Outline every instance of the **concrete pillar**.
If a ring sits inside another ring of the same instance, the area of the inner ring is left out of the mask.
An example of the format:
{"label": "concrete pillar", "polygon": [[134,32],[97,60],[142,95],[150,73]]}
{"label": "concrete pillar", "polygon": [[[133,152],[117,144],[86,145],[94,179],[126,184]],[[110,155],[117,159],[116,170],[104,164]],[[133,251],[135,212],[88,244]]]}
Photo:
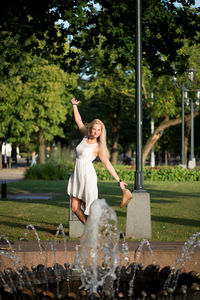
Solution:
{"label": "concrete pillar", "polygon": [[71,211],[71,201],[70,199],[69,216],[69,237],[75,237],[73,238],[81,237],[83,233],[84,227],[84,225],[80,221],[76,215]]}
{"label": "concrete pillar", "polygon": [[143,192],[133,192],[133,197],[132,199],[129,203],[127,207],[126,229],[126,238],[140,239],[143,238],[151,238],[152,234],[151,229],[151,223],[150,202],[150,197],[149,193]]}

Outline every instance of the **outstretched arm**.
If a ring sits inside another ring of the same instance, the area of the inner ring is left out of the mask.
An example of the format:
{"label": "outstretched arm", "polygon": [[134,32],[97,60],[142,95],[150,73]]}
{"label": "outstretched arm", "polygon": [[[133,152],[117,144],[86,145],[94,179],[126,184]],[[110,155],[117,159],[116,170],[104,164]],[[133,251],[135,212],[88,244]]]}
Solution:
{"label": "outstretched arm", "polygon": [[99,155],[99,157],[102,162],[106,168],[113,177],[118,183],[121,189],[124,190],[127,185],[125,182],[120,179],[111,163],[108,158],[106,158],[101,155]]}
{"label": "outstretched arm", "polygon": [[83,136],[87,135],[88,132],[86,127],[82,121],[82,119],[77,107],[80,102],[81,101],[79,101],[74,98],[73,99],[72,97],[71,102],[73,106],[74,117],[76,124],[77,124],[80,131],[83,135]]}

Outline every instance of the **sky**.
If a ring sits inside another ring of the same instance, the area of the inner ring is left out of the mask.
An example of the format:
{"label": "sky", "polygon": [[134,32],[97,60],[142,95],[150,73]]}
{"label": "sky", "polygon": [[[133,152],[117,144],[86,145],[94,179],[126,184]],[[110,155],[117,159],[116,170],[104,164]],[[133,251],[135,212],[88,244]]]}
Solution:
{"label": "sky", "polygon": [[195,4],[194,7],[200,7],[200,0],[195,0]]}
{"label": "sky", "polygon": [[[64,21],[60,20],[56,23],[60,24],[60,23],[64,24],[64,27],[68,27],[69,25],[69,23],[67,21],[63,22]],[[195,0],[195,4],[194,7],[200,7],[200,0]]]}
{"label": "sky", "polygon": [[196,0],[195,2],[195,6],[198,7],[200,7],[200,0]]}

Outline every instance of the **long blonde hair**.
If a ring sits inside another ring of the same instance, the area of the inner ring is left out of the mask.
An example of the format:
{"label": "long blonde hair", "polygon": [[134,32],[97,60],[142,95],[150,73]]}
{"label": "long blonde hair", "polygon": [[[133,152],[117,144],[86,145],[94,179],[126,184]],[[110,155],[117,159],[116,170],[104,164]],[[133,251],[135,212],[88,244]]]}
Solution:
{"label": "long blonde hair", "polygon": [[90,123],[88,125],[88,133],[90,136],[92,127],[95,124],[97,124],[101,126],[101,134],[98,138],[97,141],[98,139],[99,147],[99,154],[103,156],[106,156],[109,160],[110,155],[107,147],[106,136],[106,129],[104,124],[101,120],[97,119],[95,119]]}

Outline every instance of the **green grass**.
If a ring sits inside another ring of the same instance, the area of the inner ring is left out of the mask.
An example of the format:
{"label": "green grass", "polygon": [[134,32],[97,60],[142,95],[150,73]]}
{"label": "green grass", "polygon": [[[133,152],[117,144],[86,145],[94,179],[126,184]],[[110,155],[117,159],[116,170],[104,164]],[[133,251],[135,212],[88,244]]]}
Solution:
{"label": "green grass", "polygon": [[[4,234],[11,240],[17,240],[24,236],[25,229],[27,224],[33,224],[42,240],[54,239],[57,228],[59,224],[63,224],[67,237],[68,235],[68,226],[69,198],[66,193],[67,181],[52,181],[30,180],[23,180],[17,182],[9,183],[7,189],[9,193],[23,193],[27,192],[44,193],[49,192],[56,193],[56,197],[52,200],[29,200],[24,198],[23,200],[0,200],[0,222],[1,226],[0,235]],[[145,189],[150,193],[151,205],[152,233],[152,241],[185,241],[194,233],[200,231],[200,186],[199,182],[145,182]],[[120,209],[119,205],[121,201],[122,192],[115,182],[99,182],[99,198],[105,198],[109,205],[116,211],[118,219],[118,226],[120,231],[125,232],[126,224],[126,208]],[[33,231],[29,232],[28,239],[35,239]],[[132,189],[132,183],[130,183],[128,188]]]}

